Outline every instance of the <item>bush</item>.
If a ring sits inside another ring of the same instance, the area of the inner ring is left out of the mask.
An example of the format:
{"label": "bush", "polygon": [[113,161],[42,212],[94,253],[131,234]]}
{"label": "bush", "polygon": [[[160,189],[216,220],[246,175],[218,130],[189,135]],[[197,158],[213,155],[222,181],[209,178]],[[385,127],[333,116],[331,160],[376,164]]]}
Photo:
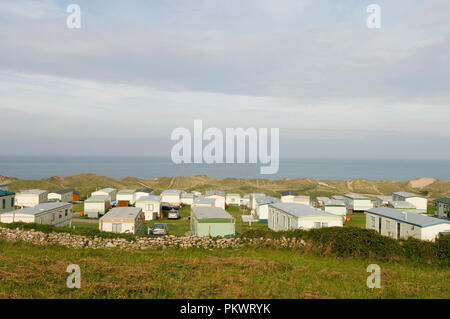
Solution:
{"label": "bush", "polygon": [[376,231],[355,227],[331,227],[327,228],[313,229],[308,231],[302,230],[285,231],[275,232],[271,230],[257,229],[247,231],[240,236],[246,238],[269,238],[274,239],[283,237],[303,239],[311,246],[311,250],[316,254],[321,255],[331,255],[339,257],[347,257],[374,258],[381,261],[388,261],[393,262],[405,259],[424,264],[434,264],[444,266],[450,265],[450,236],[443,237],[435,242],[422,241],[412,238],[405,240],[396,240],[392,238],[380,235]]}

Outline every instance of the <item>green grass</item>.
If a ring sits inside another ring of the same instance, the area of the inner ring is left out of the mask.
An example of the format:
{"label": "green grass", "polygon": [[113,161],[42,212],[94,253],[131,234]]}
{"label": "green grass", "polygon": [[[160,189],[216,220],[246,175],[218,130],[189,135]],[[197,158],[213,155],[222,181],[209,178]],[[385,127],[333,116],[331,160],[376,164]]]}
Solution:
{"label": "green grass", "polygon": [[99,224],[97,223],[86,223],[73,221],[72,224],[72,228],[75,227],[74,229],[94,229],[98,230],[99,228]]}
{"label": "green grass", "polygon": [[344,226],[349,227],[356,227],[365,228],[366,226],[366,215],[363,213],[352,213],[354,214],[346,215],[350,217],[350,221],[344,223]]}
{"label": "green grass", "polygon": [[[433,265],[423,266],[406,263],[381,263],[370,259],[364,260],[345,258],[337,258],[307,255],[300,251],[288,250],[261,249],[217,250],[209,251],[198,249],[184,250],[180,249],[125,251],[117,249],[106,250],[72,249],[56,246],[35,246],[23,243],[12,243],[0,241],[0,298],[220,298],[447,298],[450,294],[450,285],[448,281],[450,269],[437,268]],[[81,289],[66,289],[66,269],[69,264],[78,264],[81,269]],[[381,289],[367,289],[366,284],[367,274],[366,269],[370,263],[380,264],[381,272]]]}

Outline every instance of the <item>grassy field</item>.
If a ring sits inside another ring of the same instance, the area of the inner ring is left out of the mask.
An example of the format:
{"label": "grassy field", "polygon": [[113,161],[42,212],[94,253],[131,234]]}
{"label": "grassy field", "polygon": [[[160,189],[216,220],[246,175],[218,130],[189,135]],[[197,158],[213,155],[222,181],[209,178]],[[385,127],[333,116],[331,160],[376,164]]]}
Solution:
{"label": "grassy field", "polygon": [[[176,220],[167,219],[166,215],[163,219],[161,219],[145,222],[145,227],[150,227],[156,223],[166,223],[168,226],[170,235],[182,236],[186,235],[190,230],[190,222],[188,218],[190,215],[190,205],[186,205],[179,209],[181,219]],[[253,223],[250,225],[247,223],[243,223],[241,216],[243,214],[249,214],[249,212],[241,212],[237,206],[229,206],[226,210],[234,217],[236,218],[236,231],[239,235],[249,229],[262,228],[267,228],[267,223]]]}
{"label": "grassy field", "polygon": [[365,228],[366,222],[366,217],[364,213],[355,213],[347,216],[351,217],[350,218],[350,221],[347,222],[343,225],[347,227],[351,226],[356,227]]}
{"label": "grassy field", "polygon": [[[304,255],[298,251],[288,250],[259,249],[221,250],[208,251],[197,249],[185,250],[177,249],[136,251],[75,249],[52,246],[43,247],[22,243],[0,242],[0,298],[446,298],[450,296],[449,269],[436,268],[432,265],[423,266],[406,263],[378,263],[382,269],[380,289],[367,289],[366,284],[367,274],[366,267],[375,261],[346,258],[336,258]],[[81,289],[66,289],[66,267],[70,264],[78,264],[81,269]]]}

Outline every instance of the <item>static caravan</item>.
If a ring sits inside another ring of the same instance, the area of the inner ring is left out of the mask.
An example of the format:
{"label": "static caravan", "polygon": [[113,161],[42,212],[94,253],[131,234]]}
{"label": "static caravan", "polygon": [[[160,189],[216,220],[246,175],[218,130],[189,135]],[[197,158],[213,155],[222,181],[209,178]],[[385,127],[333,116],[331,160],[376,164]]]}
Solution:
{"label": "static caravan", "polygon": [[356,194],[346,194],[345,197],[345,201],[347,209],[349,213],[358,212],[363,212],[368,209],[372,208],[372,204],[371,200],[367,197],[362,195]]}
{"label": "static caravan", "polygon": [[405,201],[409,202],[415,206],[417,210],[421,210],[425,212],[427,211],[427,199],[424,197],[416,194],[405,192],[394,192],[392,196],[392,200],[397,201]]}
{"label": "static caravan", "polygon": [[416,207],[412,204],[410,202],[402,201],[389,201],[387,207],[403,210],[416,210]]}
{"label": "static caravan", "polygon": [[251,193],[249,197],[249,209],[251,210],[255,210],[256,208],[256,199],[259,198],[264,197],[267,195],[260,193]]}
{"label": "static caravan", "polygon": [[327,201],[331,199],[327,197],[317,197],[315,201],[315,206],[318,207],[322,207],[325,201]]}
{"label": "static caravan", "polygon": [[181,203],[184,205],[192,205],[194,200],[194,195],[191,193],[182,193],[181,196]]}
{"label": "static caravan", "polygon": [[437,218],[415,213],[410,211],[404,211],[387,207],[378,207],[366,211],[366,228],[375,230],[382,235],[397,239],[405,239],[412,237],[417,239],[433,241],[438,238],[440,233],[450,231],[450,223],[448,220]]}
{"label": "static caravan", "polygon": [[387,207],[390,200],[391,202],[392,200],[392,196],[377,196],[375,202],[375,207],[383,207],[381,206]]}
{"label": "static caravan", "polygon": [[276,203],[269,205],[269,213],[268,228],[277,231],[284,231],[298,229],[307,229],[329,227],[337,226],[338,227],[343,227],[343,222],[342,217],[337,215],[333,214],[305,205],[293,203]]}
{"label": "static caravan", "polygon": [[149,196],[142,196],[138,199],[136,201],[135,206],[141,208],[144,214],[145,218],[146,221],[151,220],[158,219],[160,215],[161,209],[161,196],[151,195],[147,195]]}
{"label": "static caravan", "polygon": [[310,196],[294,196],[293,201],[293,203],[306,205],[310,206]]}
{"label": "static caravan", "polygon": [[8,185],[7,184],[3,184],[1,185],[0,186],[0,190],[7,191],[8,191]]}
{"label": "static caravan", "polygon": [[226,204],[227,205],[232,205],[239,206],[241,201],[240,194],[233,193],[229,193],[227,194],[226,195],[226,200],[225,198]]}
{"label": "static caravan", "polygon": [[224,192],[220,190],[210,190],[205,192],[205,198],[213,198],[217,201],[215,201],[215,206],[219,208],[225,209],[225,192]]}
{"label": "static caravan", "polygon": [[435,215],[442,218],[450,218],[450,197],[447,197],[445,198],[436,199],[435,201]]}
{"label": "static caravan", "polygon": [[135,200],[137,201],[140,197],[145,196],[154,195],[154,190],[150,188],[142,188],[135,191]]}
{"label": "static caravan", "polygon": [[161,201],[162,203],[166,203],[174,207],[179,208],[181,205],[181,195],[182,191],[180,190],[168,189],[170,190],[166,190],[161,193]]}
{"label": "static caravan", "polygon": [[207,198],[203,196],[201,196],[199,197],[194,199],[194,201],[191,207],[215,207],[216,199],[214,198]]}
{"label": "static caravan", "polygon": [[331,200],[325,200],[322,207],[323,211],[340,216],[345,220],[347,211],[345,202],[343,201],[329,199]]}
{"label": "static caravan", "polygon": [[191,207],[191,216],[190,220],[191,226],[191,231],[194,236],[203,237],[209,236],[214,237],[221,236],[219,237],[231,236],[235,235],[235,218],[223,209],[218,207]]}
{"label": "static caravan", "polygon": [[129,203],[126,205],[123,206],[130,206],[134,205],[136,199],[135,196],[135,192],[137,191],[130,189],[125,189],[117,192],[116,198],[116,202],[118,203],[120,202],[125,203]]}
{"label": "static caravan", "polygon": [[0,222],[5,223],[21,222],[28,223],[44,224],[58,226],[66,226],[70,224],[72,219],[72,204],[63,202],[50,202],[48,203],[44,203],[31,207],[16,210],[0,214]]}
{"label": "static caravan", "polygon": [[268,218],[269,206],[270,204],[279,203],[282,201],[280,199],[269,196],[264,196],[266,197],[261,197],[256,199],[256,206],[255,215],[259,222],[268,222]]}
{"label": "static caravan", "polygon": [[30,189],[32,190],[27,190],[15,195],[15,206],[24,207],[30,207],[38,205],[44,203],[48,202],[48,193],[46,190],[34,189]]}
{"label": "static caravan", "polygon": [[107,195],[94,195],[84,201],[84,214],[88,216],[90,218],[97,218],[101,215],[103,215],[111,208],[110,197]]}
{"label": "static caravan", "polygon": [[102,217],[100,218],[99,223],[99,231],[118,233],[130,233],[135,234],[143,229],[144,215],[141,208],[137,207],[117,207],[112,209]]}
{"label": "static caravan", "polygon": [[92,193],[91,192],[91,196],[96,196],[100,195],[104,196],[104,195],[108,196],[109,200],[112,201],[116,201],[117,191],[116,189],[112,188],[106,188],[99,190]]}
{"label": "static caravan", "polygon": [[339,195],[333,195],[331,199],[336,200],[345,201],[345,196]]}
{"label": "static caravan", "polygon": [[300,195],[296,192],[288,191],[281,193],[281,202],[286,203],[292,203],[294,198],[295,197]]}
{"label": "static caravan", "polygon": [[194,198],[196,198],[203,195],[202,194],[202,193],[198,191],[194,191],[190,192],[194,195]]}
{"label": "static caravan", "polygon": [[240,205],[243,206],[248,207],[249,209],[250,205],[250,196],[251,195],[247,194],[242,197],[241,196]]}
{"label": "static caravan", "polygon": [[69,189],[62,189],[64,190],[59,190],[48,194],[48,200],[51,201],[70,202],[72,202],[73,198],[73,190]]}
{"label": "static caravan", "polygon": [[0,190],[0,214],[3,213],[15,210],[15,193],[3,190]]}

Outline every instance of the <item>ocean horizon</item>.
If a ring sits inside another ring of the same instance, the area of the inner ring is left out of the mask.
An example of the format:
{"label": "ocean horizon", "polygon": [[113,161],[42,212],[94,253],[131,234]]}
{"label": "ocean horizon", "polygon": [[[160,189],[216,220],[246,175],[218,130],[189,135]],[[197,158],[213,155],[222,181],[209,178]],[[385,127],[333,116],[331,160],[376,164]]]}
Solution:
{"label": "ocean horizon", "polygon": [[174,164],[170,158],[157,157],[119,156],[0,156],[0,175],[25,179],[40,179],[55,176],[64,177],[84,173],[93,173],[114,178],[135,177],[145,179],[161,177],[167,177],[205,175],[216,178],[245,178],[276,179],[291,178],[312,178],[316,180],[344,180],[362,178],[369,180],[382,180],[405,181],[422,177],[431,177],[443,180],[450,180],[450,160],[441,160],[345,159],[328,159],[298,158],[280,159],[280,165],[278,173],[271,175],[263,175],[259,173],[260,164]]}

